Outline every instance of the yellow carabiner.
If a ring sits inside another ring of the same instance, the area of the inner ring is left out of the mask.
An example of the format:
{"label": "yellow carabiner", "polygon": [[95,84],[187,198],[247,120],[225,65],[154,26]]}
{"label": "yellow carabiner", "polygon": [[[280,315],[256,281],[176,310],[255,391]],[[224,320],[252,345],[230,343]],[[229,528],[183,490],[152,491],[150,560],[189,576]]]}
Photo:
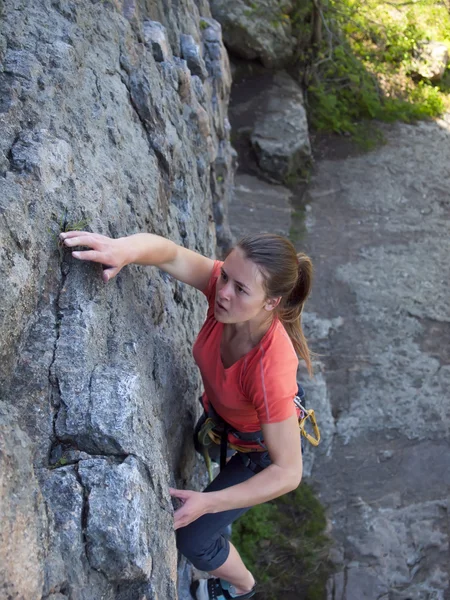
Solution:
{"label": "yellow carabiner", "polygon": [[[301,433],[313,446],[317,447],[320,442],[320,433],[315,416],[315,413],[313,409],[304,410],[305,415],[303,419],[299,422],[299,426]],[[306,431],[305,427],[307,419],[310,419],[313,430],[315,437]]]}

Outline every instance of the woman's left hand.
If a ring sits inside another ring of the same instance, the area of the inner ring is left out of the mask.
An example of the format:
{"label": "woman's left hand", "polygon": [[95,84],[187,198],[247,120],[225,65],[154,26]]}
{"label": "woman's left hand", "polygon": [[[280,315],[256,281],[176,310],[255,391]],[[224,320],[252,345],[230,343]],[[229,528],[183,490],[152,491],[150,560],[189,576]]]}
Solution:
{"label": "woman's left hand", "polygon": [[177,498],[182,502],[182,506],[174,512],[174,529],[176,530],[189,524],[208,512],[208,505],[206,499],[206,494],[189,490],[180,490],[172,488],[169,488],[169,492],[171,496]]}

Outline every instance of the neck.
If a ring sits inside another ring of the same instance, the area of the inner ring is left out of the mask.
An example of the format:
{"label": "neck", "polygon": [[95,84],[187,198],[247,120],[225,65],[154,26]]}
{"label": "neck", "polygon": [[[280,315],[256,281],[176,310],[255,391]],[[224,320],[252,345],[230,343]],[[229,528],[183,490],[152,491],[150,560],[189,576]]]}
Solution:
{"label": "neck", "polygon": [[239,323],[233,323],[227,324],[226,328],[228,329],[230,339],[239,336],[239,338],[244,337],[249,340],[252,346],[257,345],[265,334],[269,329],[275,316],[271,313],[268,316],[264,314],[247,321]]}

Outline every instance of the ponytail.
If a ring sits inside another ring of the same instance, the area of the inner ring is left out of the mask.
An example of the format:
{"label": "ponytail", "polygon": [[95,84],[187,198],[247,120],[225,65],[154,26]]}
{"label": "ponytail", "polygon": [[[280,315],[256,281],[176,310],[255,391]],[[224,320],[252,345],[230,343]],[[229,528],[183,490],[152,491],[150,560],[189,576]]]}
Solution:
{"label": "ponytail", "polygon": [[258,266],[263,276],[267,296],[271,298],[281,297],[280,303],[275,310],[289,337],[298,356],[304,360],[309,374],[312,375],[312,363],[310,350],[303,332],[301,318],[304,305],[311,291],[313,272],[312,262],[309,257],[302,253],[297,254],[293,244],[285,238],[274,234],[255,234],[242,239],[237,245],[244,253],[246,257]]}
{"label": "ponytail", "polygon": [[311,291],[313,275],[313,267],[310,258],[302,253],[297,254],[298,266],[298,274],[296,283],[294,288],[287,298],[285,302],[281,301],[278,311],[278,315],[292,342],[296,352],[305,362],[309,374],[312,375],[312,367],[311,354],[302,327],[302,314],[304,305]]}

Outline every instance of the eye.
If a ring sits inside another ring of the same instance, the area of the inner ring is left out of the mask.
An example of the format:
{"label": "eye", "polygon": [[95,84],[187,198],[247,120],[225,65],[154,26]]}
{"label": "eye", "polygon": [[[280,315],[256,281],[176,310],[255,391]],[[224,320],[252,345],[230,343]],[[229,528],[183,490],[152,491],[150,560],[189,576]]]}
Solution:
{"label": "eye", "polygon": [[244,289],[241,286],[237,285],[236,288],[239,293],[246,293]]}
{"label": "eye", "polygon": [[227,281],[228,277],[224,271],[221,271],[221,277],[223,281]]}

